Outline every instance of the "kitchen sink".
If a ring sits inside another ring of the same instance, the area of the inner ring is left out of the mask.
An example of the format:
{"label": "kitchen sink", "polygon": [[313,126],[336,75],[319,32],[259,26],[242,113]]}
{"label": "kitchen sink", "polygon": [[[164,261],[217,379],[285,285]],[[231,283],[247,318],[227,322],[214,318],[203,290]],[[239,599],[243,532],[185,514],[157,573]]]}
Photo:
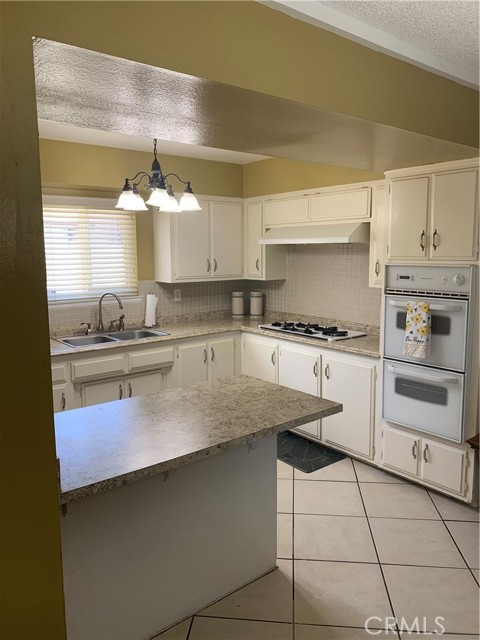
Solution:
{"label": "kitchen sink", "polygon": [[144,338],[164,336],[170,335],[167,332],[143,329],[138,330],[125,330],[113,333],[109,333],[108,335],[113,338],[119,340],[131,340]]}
{"label": "kitchen sink", "polygon": [[61,342],[70,346],[85,346],[103,343],[108,343],[115,342],[115,338],[107,336],[101,335],[94,335],[96,336],[88,335],[83,336],[76,336],[65,338],[58,338],[57,340]]}
{"label": "kitchen sink", "polygon": [[135,340],[145,338],[165,336],[170,335],[167,333],[162,331],[143,329],[139,329],[137,330],[130,330],[114,332],[107,335],[90,335],[76,336],[61,338],[56,338],[57,341],[72,347],[86,346],[107,343],[113,343],[119,341]]}

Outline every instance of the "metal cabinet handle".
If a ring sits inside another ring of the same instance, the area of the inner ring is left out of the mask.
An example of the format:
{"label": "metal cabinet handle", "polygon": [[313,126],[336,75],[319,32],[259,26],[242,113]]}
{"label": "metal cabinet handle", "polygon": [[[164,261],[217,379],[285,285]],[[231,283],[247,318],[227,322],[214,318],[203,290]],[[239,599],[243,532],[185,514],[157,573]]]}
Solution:
{"label": "metal cabinet handle", "polygon": [[213,347],[211,347],[211,361],[213,362],[215,358],[215,353]]}
{"label": "metal cabinet handle", "polygon": [[428,444],[425,444],[425,446],[423,452],[423,458],[426,464],[427,462],[428,464],[427,454],[428,448]]}
{"label": "metal cabinet handle", "polygon": [[204,357],[203,361],[205,365],[207,362],[207,350],[205,347],[204,352]]}
{"label": "metal cabinet handle", "polygon": [[256,261],[256,270],[259,271],[260,271],[259,266],[259,258],[257,258]]}
{"label": "metal cabinet handle", "polygon": [[324,372],[326,379],[329,379],[330,377],[330,372],[329,365],[328,363],[325,367]]}
{"label": "metal cabinet handle", "polygon": [[211,269],[211,263],[209,258],[207,258],[207,273],[210,273]]}
{"label": "metal cabinet handle", "polygon": [[276,351],[272,352],[271,359],[272,364],[275,365],[275,352]]}
{"label": "metal cabinet handle", "polygon": [[420,246],[423,252],[425,250],[425,246],[424,242],[425,238],[425,230],[422,230],[422,232],[420,238]]}
{"label": "metal cabinet handle", "polygon": [[375,275],[377,275],[378,276],[380,272],[380,264],[378,258],[375,263],[375,267],[374,269]]}
{"label": "metal cabinet handle", "polygon": [[133,391],[131,383],[129,381],[128,386],[129,392],[128,397],[131,398],[133,394]]}
{"label": "metal cabinet handle", "polygon": [[437,229],[435,229],[432,238],[432,245],[434,250],[436,250],[438,248],[438,244],[436,242],[436,237],[438,236],[438,232]]}
{"label": "metal cabinet handle", "polygon": [[123,397],[123,388],[121,384],[119,386],[119,399],[121,400]]}
{"label": "metal cabinet handle", "polygon": [[313,373],[315,377],[318,377],[318,364],[316,361],[313,367]]}
{"label": "metal cabinet handle", "polygon": [[66,407],[66,398],[65,393],[62,392],[61,401],[61,410],[64,411]]}
{"label": "metal cabinet handle", "polygon": [[412,456],[416,461],[417,457],[417,442],[415,442],[412,447]]}
{"label": "metal cabinet handle", "polygon": [[214,262],[214,269],[213,269],[215,273],[217,270],[217,261],[214,257],[213,264]]}

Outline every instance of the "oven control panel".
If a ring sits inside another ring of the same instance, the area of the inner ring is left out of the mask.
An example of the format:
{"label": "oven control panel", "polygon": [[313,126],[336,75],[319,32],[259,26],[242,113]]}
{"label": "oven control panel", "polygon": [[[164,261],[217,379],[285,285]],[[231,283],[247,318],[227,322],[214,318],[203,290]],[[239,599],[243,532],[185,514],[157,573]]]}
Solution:
{"label": "oven control panel", "polygon": [[473,266],[406,265],[386,265],[386,289],[390,291],[416,291],[428,293],[436,292],[469,295],[471,290],[473,275]]}

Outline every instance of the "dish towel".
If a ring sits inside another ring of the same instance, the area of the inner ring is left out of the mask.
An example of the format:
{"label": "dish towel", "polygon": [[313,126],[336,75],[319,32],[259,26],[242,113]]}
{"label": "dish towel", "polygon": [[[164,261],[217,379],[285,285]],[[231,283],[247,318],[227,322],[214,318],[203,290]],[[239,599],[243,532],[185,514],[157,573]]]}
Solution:
{"label": "dish towel", "polygon": [[431,337],[431,321],[430,304],[427,302],[408,301],[407,305],[405,335],[403,349],[403,355],[425,359],[430,357],[431,349],[430,339]]}

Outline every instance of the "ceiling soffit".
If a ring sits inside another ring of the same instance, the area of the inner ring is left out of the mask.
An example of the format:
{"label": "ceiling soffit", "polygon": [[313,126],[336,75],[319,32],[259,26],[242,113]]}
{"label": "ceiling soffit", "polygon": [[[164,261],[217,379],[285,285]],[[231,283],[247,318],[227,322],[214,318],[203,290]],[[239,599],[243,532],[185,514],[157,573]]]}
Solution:
{"label": "ceiling soffit", "polygon": [[477,149],[279,98],[260,93],[46,40],[36,40],[34,47],[38,119],[93,129],[242,152],[379,171],[434,162],[478,156]]}

